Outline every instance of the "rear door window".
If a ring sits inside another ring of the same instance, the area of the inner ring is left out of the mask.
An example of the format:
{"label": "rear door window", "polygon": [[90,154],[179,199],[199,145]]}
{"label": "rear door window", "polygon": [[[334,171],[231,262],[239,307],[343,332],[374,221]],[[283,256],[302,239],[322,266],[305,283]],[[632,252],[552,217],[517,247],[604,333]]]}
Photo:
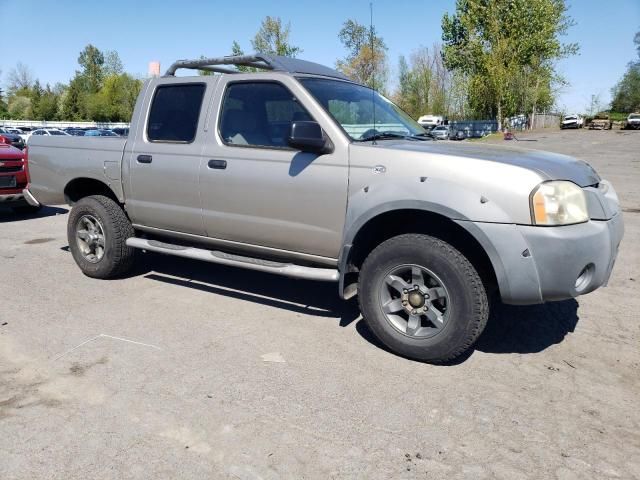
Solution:
{"label": "rear door window", "polygon": [[195,138],[206,84],[178,84],[176,85],[162,85],[157,88],[150,109],[147,130],[147,139],[154,142],[166,142],[191,143]]}

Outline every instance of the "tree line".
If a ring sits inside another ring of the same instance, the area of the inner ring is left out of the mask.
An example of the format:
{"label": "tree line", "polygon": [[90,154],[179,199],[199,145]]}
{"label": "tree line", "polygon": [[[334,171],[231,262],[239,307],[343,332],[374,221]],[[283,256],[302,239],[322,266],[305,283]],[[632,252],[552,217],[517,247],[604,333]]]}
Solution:
{"label": "tree line", "polygon": [[129,122],[142,82],[124,71],[122,63],[117,52],[113,51],[103,52],[89,43],[80,53],[78,59],[79,68],[68,84],[56,83],[52,88],[49,84],[42,86],[26,65],[19,63],[8,73],[6,93],[0,89],[0,118],[39,120]]}
{"label": "tree line", "polygon": [[[374,27],[364,25],[353,19],[346,20],[337,35],[345,51],[344,56],[336,61],[336,68],[355,81],[378,89],[415,118],[425,114],[443,115],[452,118],[497,118],[501,124],[505,117],[517,114],[532,114],[552,108],[558,93],[567,83],[556,71],[557,60],[578,52],[578,45],[562,43],[561,38],[574,23],[567,14],[566,0],[457,0],[454,13],[442,17],[442,43],[419,47],[398,59],[397,76],[392,83],[388,48],[383,38]],[[69,84],[42,87],[25,66],[19,63],[9,74],[7,95],[0,95],[0,117],[71,120],[129,121],[142,82],[124,72],[117,52],[103,52],[89,44],[78,57],[79,69]],[[290,41],[291,25],[276,17],[267,16],[250,42],[253,51],[295,57],[304,51]],[[233,41],[230,54],[241,55],[245,52],[238,41]],[[622,98],[628,90],[627,82],[616,88]],[[252,67],[238,67],[243,71],[251,71]],[[637,76],[639,67],[636,63],[633,75]]]}

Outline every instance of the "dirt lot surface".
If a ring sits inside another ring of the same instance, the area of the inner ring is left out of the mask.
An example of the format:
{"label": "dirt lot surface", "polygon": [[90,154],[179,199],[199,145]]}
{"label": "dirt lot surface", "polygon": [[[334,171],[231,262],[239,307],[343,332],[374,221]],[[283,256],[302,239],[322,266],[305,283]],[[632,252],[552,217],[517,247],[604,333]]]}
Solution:
{"label": "dirt lot surface", "polygon": [[148,254],[135,273],[125,280],[99,281],[82,276],[67,250],[65,207],[48,207],[36,218],[23,218],[0,210],[0,479],[165,479],[188,478],[275,479],[279,478],[442,479],[569,479],[640,478],[640,142],[640,132],[563,131],[522,135],[519,145],[571,154],[587,160],[617,187],[625,213],[626,233],[610,286],[574,301],[530,307],[494,306],[489,326],[472,352],[452,366],[432,366],[402,359],[377,346],[361,320],[354,302],[340,303],[335,285],[293,280]]}

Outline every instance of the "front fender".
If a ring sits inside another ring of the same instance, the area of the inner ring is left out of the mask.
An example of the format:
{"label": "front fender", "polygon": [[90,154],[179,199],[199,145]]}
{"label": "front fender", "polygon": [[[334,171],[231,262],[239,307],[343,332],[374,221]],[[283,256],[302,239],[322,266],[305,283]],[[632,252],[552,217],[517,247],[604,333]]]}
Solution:
{"label": "front fender", "polygon": [[[527,243],[517,230],[515,223],[501,207],[487,197],[473,190],[453,183],[439,180],[435,182],[419,178],[414,181],[373,184],[365,187],[351,196],[349,200],[345,230],[344,245],[348,246],[352,245],[357,234],[363,226],[379,215],[396,210],[419,210],[438,214],[451,220],[464,229],[476,240],[486,253],[492,265],[503,301],[510,303],[538,303],[542,301],[540,292],[538,272],[532,259],[523,254],[528,248]],[[348,253],[348,247],[340,258],[340,270],[345,273]]]}
{"label": "front fender", "polygon": [[442,215],[452,220],[475,221],[497,223],[515,223],[508,215],[490,196],[446,180],[420,177],[401,179],[394,178],[391,182],[377,182],[360,189],[351,195],[348,202],[345,229],[344,244],[350,244],[359,230],[371,219],[383,213],[395,210],[412,209],[427,211]]}

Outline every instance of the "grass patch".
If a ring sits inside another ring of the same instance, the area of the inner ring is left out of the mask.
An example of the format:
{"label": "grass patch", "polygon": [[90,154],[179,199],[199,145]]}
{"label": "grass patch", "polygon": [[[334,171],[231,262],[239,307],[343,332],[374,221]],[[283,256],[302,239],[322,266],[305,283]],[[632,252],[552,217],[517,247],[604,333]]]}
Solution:
{"label": "grass patch", "polygon": [[467,141],[476,142],[480,142],[492,139],[498,139],[502,138],[503,134],[504,133],[498,132],[496,132],[483,137],[473,138],[468,138]]}

